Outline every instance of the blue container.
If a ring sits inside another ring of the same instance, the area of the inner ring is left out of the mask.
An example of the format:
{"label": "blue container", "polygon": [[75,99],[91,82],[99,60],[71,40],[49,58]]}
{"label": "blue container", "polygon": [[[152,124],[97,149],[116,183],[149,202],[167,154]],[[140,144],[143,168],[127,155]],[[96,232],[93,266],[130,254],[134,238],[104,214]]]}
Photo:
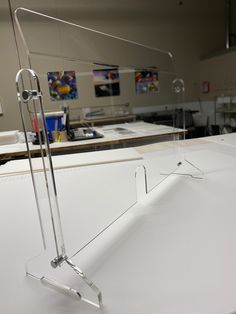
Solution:
{"label": "blue container", "polygon": [[50,117],[46,117],[46,125],[48,134],[50,139],[52,139],[52,131],[56,130],[57,131],[61,131],[62,129],[62,117],[60,116],[48,116]]}

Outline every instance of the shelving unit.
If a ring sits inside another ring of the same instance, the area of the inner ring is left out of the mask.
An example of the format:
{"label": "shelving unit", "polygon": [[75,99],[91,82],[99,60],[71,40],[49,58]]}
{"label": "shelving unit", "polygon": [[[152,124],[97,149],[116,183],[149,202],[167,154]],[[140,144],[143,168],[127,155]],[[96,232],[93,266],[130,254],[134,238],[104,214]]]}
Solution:
{"label": "shelving unit", "polygon": [[[215,115],[215,119],[217,122],[217,114],[221,114],[223,118],[223,120],[220,124],[220,126],[222,129],[222,131],[224,127],[227,128],[227,132],[234,132],[236,128],[236,103],[234,102],[235,98],[235,96],[221,96],[223,97],[218,97],[216,100]],[[216,106],[218,105],[219,107]]]}

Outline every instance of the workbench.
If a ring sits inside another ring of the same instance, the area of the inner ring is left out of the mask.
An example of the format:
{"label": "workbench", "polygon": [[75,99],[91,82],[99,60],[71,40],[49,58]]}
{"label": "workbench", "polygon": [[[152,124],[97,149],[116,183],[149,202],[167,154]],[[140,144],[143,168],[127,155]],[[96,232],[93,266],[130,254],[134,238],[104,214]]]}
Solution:
{"label": "workbench", "polygon": [[[147,123],[140,121],[141,122],[125,123],[112,125],[108,125],[101,127],[95,127],[95,130],[104,135],[104,138],[88,139],[72,142],[57,142],[50,145],[52,154],[65,154],[86,151],[96,151],[96,150],[113,148],[135,146],[153,142],[169,141],[173,139],[173,135],[177,138],[182,138],[186,130],[185,130],[163,125],[158,125]],[[10,145],[0,145],[0,161],[3,160],[18,158],[23,158],[27,157],[26,145],[23,142]],[[39,155],[40,151],[39,145],[34,145],[30,144],[30,150],[33,155]],[[128,132],[122,132],[118,129],[124,129]]]}

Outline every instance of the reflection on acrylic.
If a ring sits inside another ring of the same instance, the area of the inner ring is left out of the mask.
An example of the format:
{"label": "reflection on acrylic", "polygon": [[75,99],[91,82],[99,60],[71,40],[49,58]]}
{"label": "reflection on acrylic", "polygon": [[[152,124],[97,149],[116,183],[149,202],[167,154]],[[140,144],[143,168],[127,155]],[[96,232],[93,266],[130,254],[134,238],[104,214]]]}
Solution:
{"label": "reflection on acrylic", "polygon": [[78,98],[77,83],[75,73],[75,71],[59,71],[55,72],[47,72],[48,78],[49,92],[51,100],[69,100],[76,99]]}
{"label": "reflection on acrylic", "polygon": [[114,69],[108,69],[94,70],[93,72],[93,76],[95,89],[95,93],[96,97],[115,96],[120,95],[119,72],[117,68],[112,68]]}
{"label": "reflection on acrylic", "polygon": [[159,88],[159,82],[158,73],[157,71],[149,70],[148,71],[144,70],[139,70],[141,71],[136,70],[135,73],[135,80],[136,94],[146,94],[156,92],[158,92]]}

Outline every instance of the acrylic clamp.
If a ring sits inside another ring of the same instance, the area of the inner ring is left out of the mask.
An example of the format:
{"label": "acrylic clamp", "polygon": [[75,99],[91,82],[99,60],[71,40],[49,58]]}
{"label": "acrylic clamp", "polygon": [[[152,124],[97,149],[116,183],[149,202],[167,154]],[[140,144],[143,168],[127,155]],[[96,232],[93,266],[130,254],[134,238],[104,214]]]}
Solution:
{"label": "acrylic clamp", "polygon": [[[80,277],[96,296],[96,303],[82,296],[80,292],[73,288],[48,278],[45,276],[35,276],[27,271],[27,275],[39,280],[41,283],[60,291],[75,297],[79,300],[83,301],[98,308],[102,308],[102,293],[94,283],[89,279],[87,277],[82,270],[73,263],[67,256],[64,242],[57,191],[51,155],[43,106],[41,89],[38,75],[31,69],[20,69],[16,76],[16,81],[17,97],[19,105],[25,139],[28,155],[32,181],[36,203],[43,242],[44,250],[47,248],[45,234],[43,225],[42,210],[39,195],[36,184],[36,180],[31,156],[30,147],[27,137],[27,131],[23,107],[24,105],[28,106],[30,101],[33,101],[34,115],[38,126],[40,126],[42,132],[38,131],[41,157],[42,161],[44,181],[47,194],[47,202],[50,210],[51,226],[53,233],[53,246],[56,251],[56,256],[50,263],[51,267],[56,268],[60,267],[64,263],[68,265]],[[23,75],[29,75],[31,89],[21,91],[20,84],[23,86]]]}

